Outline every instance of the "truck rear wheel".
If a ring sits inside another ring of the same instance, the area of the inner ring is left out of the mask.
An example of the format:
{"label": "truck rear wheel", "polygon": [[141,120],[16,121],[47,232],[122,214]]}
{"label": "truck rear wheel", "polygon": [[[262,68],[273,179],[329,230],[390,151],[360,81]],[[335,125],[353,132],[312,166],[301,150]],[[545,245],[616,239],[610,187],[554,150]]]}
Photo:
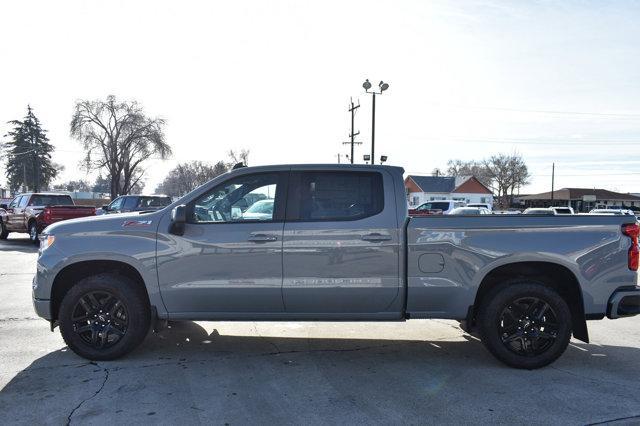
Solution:
{"label": "truck rear wheel", "polygon": [[9,234],[9,232],[6,227],[3,221],[0,220],[0,240],[6,240]]}
{"label": "truck rear wheel", "polygon": [[86,278],[81,280],[68,291],[61,303],[58,316],[62,337],[70,349],[80,356],[90,360],[112,360],[120,357],[131,351],[143,341],[150,328],[150,307],[145,295],[131,279],[115,274],[105,273]]}
{"label": "truck rear wheel", "polygon": [[515,281],[501,285],[493,290],[483,298],[477,318],[482,342],[495,357],[509,366],[525,369],[535,369],[548,365],[557,359],[566,349],[571,336],[571,316],[569,308],[564,299],[553,290],[536,281]]}

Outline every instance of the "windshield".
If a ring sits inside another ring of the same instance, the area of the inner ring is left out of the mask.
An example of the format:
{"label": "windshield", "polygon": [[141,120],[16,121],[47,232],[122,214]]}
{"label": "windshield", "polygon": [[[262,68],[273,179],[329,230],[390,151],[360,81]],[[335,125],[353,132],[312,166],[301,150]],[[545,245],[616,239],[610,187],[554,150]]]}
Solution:
{"label": "windshield", "polygon": [[168,197],[155,197],[143,196],[139,198],[137,207],[142,208],[150,208],[165,207],[171,203],[171,199]]}
{"label": "windshield", "polygon": [[421,205],[416,209],[419,210],[448,210],[449,208],[449,203],[447,202],[429,202]]}
{"label": "windshield", "polygon": [[74,205],[73,201],[71,197],[67,195],[33,195],[29,203],[30,206],[44,206],[67,205]]}

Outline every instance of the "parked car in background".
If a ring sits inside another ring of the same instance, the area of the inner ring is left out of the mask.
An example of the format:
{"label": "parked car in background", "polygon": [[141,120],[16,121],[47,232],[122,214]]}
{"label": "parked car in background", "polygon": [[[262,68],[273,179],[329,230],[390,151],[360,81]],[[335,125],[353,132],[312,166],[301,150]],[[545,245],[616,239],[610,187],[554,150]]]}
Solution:
{"label": "parked car in background", "polygon": [[522,214],[522,211],[517,209],[514,209],[510,208],[512,209],[502,210],[492,210],[492,214],[509,215],[518,214]]}
{"label": "parked car in background", "polygon": [[159,195],[125,195],[116,198],[108,205],[102,207],[105,213],[117,213],[143,211],[154,211],[159,210],[171,204],[171,199],[169,196]]}
{"label": "parked car in background", "polygon": [[465,206],[468,207],[484,208],[490,211],[492,211],[492,205],[488,203],[469,203]]}
{"label": "parked car in background", "polygon": [[[48,227],[42,239],[32,291],[35,312],[51,322],[51,329],[58,325],[68,348],[90,360],[112,360],[132,351],[147,335],[150,328],[167,320],[322,321],[399,321],[430,318],[456,319],[470,333],[477,331],[488,351],[510,366],[531,369],[550,364],[566,350],[571,336],[588,343],[587,319],[615,318],[640,314],[638,224],[632,216],[496,216],[433,215],[409,218],[402,169],[388,166],[326,164],[240,168],[213,179],[161,211],[73,220]],[[272,214],[259,220],[236,215],[251,193],[274,201]]]}
{"label": "parked car in background", "polygon": [[553,210],[554,209],[549,208],[526,208],[528,209],[524,210],[523,214],[528,215],[539,215],[554,216],[558,214]]}
{"label": "parked car in background", "polygon": [[452,200],[439,200],[437,201],[432,201],[426,202],[414,209],[409,209],[409,216],[417,217],[422,216],[438,214],[448,214],[455,208],[462,207],[466,206],[464,202]]}
{"label": "parked car in background", "polygon": [[634,212],[632,210],[624,209],[612,209],[606,208],[608,209],[594,209],[590,211],[589,210],[589,214],[600,215],[628,215],[635,216]]}
{"label": "parked car in background", "polygon": [[28,232],[30,240],[34,243],[38,243],[38,235],[49,225],[64,220],[95,215],[95,208],[91,206],[76,206],[70,195],[55,193],[25,193],[15,197],[8,205],[0,203],[0,239],[6,239],[10,232]]}
{"label": "parked car in background", "polygon": [[254,203],[246,210],[240,215],[243,220],[270,220],[273,216],[274,203],[274,199],[262,199]]}
{"label": "parked car in background", "polygon": [[550,207],[555,213],[557,215],[571,215],[575,214],[573,208],[571,207],[565,206],[567,207]]}
{"label": "parked car in background", "polygon": [[449,214],[452,215],[486,215],[491,214],[491,211],[486,208],[482,207],[470,207],[459,207],[452,210]]}

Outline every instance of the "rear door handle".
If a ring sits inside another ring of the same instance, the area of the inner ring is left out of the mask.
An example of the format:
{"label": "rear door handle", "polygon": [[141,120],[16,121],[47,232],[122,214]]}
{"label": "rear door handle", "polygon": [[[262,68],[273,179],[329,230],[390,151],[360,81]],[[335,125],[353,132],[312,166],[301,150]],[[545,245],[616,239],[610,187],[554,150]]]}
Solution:
{"label": "rear door handle", "polygon": [[383,235],[378,233],[371,233],[373,234],[369,234],[362,236],[362,240],[367,241],[373,242],[377,242],[388,241],[392,239],[391,236],[387,235]]}
{"label": "rear door handle", "polygon": [[274,235],[260,234],[252,234],[248,239],[248,241],[259,243],[277,241],[278,237]]}

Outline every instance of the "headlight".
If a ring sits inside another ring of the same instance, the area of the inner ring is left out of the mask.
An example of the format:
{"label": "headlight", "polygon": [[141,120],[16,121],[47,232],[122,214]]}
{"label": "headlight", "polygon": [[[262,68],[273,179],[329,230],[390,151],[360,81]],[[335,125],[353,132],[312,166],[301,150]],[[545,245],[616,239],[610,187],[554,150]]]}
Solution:
{"label": "headlight", "polygon": [[55,240],[55,236],[51,235],[43,234],[40,238],[40,251],[44,251],[45,250],[53,244]]}

